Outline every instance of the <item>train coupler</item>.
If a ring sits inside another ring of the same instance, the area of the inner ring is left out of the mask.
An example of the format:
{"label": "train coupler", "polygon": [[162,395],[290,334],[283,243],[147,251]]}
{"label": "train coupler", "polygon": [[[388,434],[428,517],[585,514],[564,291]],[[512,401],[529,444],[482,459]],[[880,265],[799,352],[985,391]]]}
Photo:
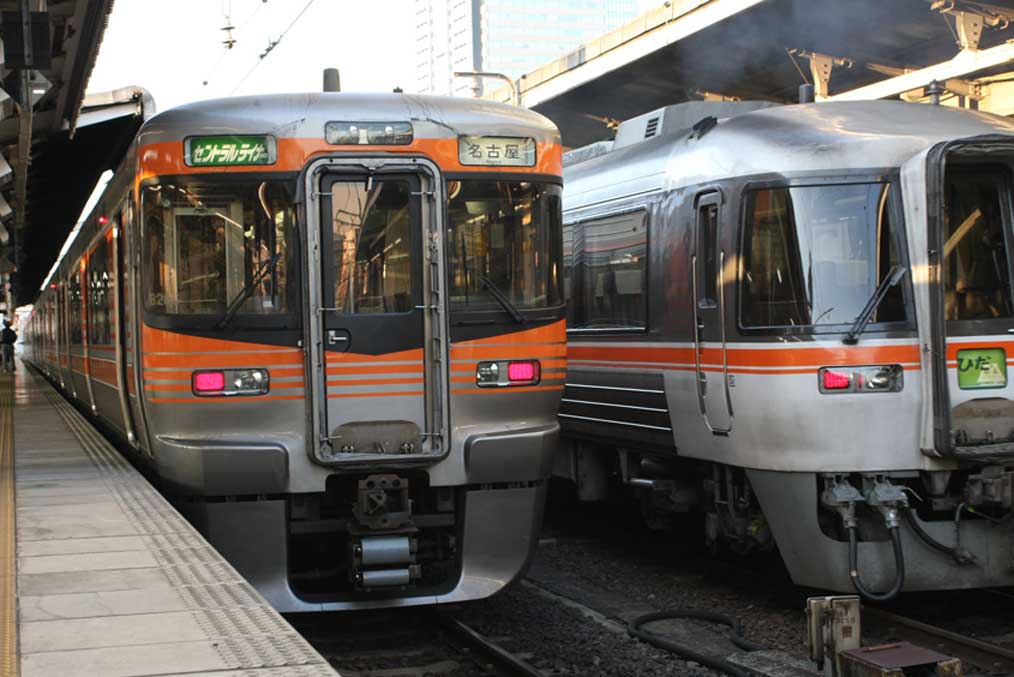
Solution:
{"label": "train coupler", "polygon": [[353,508],[353,514],[359,526],[371,530],[392,530],[411,525],[412,519],[412,502],[409,497],[409,483],[408,479],[392,474],[369,475],[358,482],[357,500]]}
{"label": "train coupler", "polygon": [[412,518],[412,502],[409,496],[409,480],[394,474],[380,474],[366,476],[358,482],[357,500],[353,507],[355,523],[350,529],[351,537],[352,578],[357,587],[367,589],[408,585],[422,576],[422,567],[416,560],[418,546],[417,531]]}
{"label": "train coupler", "polygon": [[386,587],[407,585],[422,576],[421,566],[416,561],[417,539],[402,535],[393,536],[366,536],[355,539],[353,543],[353,567],[355,583],[362,588]]}

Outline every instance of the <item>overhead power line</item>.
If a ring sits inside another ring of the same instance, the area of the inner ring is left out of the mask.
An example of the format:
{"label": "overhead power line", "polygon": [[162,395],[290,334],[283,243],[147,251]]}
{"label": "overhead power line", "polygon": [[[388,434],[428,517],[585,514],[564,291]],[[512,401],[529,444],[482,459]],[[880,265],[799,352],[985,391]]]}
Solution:
{"label": "overhead power line", "polygon": [[[208,85],[220,65],[235,43],[237,39],[232,38],[230,31],[230,36],[224,44],[224,48],[206,76],[202,83],[205,87]],[[254,9],[236,30],[237,34],[243,35],[245,29],[257,15],[258,13],[269,0],[261,0]],[[223,1],[223,13],[226,19],[227,26],[231,24],[229,20],[231,9],[231,0],[227,8],[224,0]],[[226,44],[231,41],[234,44]]]}
{"label": "overhead power line", "polygon": [[267,48],[259,56],[257,61],[233,89],[231,93],[235,93],[253,73],[265,59],[275,48],[315,2],[315,0],[309,0],[305,6],[300,11],[290,23],[275,40],[269,42]]}

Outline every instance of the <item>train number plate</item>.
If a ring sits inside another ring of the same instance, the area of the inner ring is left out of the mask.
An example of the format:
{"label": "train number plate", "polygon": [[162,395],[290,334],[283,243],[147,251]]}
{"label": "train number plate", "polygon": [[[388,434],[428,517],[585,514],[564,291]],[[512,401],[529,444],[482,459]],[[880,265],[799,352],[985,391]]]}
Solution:
{"label": "train number plate", "polygon": [[225,135],[221,136],[191,137],[185,141],[185,159],[187,165],[196,167],[205,166],[268,165],[275,162],[276,148],[273,137],[261,135]]}
{"label": "train number plate", "polygon": [[1005,349],[1000,348],[988,348],[984,349],[973,349],[959,350],[957,354],[958,384],[961,389],[980,389],[1003,388],[1007,386],[1007,370]]}

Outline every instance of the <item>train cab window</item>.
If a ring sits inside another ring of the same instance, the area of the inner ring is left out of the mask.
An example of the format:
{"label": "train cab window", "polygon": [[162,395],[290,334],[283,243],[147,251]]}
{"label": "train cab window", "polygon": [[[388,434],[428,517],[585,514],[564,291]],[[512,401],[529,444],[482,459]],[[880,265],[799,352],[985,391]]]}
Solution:
{"label": "train cab window", "polygon": [[539,182],[467,179],[448,181],[448,222],[447,239],[449,294],[452,312],[475,311],[505,312],[497,296],[502,294],[516,309],[527,310],[557,306],[562,303],[562,244],[559,217],[561,191],[558,185]]}
{"label": "train cab window", "polygon": [[89,256],[87,265],[86,278],[88,328],[89,345],[108,345],[112,343],[111,330],[110,306],[112,297],[109,247],[109,242],[102,236],[98,243]]}
{"label": "train cab window", "polygon": [[943,273],[945,296],[945,316],[947,320],[976,320],[1013,317],[1009,269],[1009,223],[1005,228],[1003,204],[1009,199],[1003,170],[979,168],[952,168],[946,172],[946,229],[944,246]]}
{"label": "train cab window", "polygon": [[[740,318],[743,327],[770,327],[832,325],[851,325],[893,265],[903,263],[890,215],[888,183],[872,183],[781,188],[749,191],[746,196],[746,216],[740,284]],[[905,321],[906,317],[901,284],[890,289],[874,317],[873,322]]]}
{"label": "train cab window", "polygon": [[199,315],[220,315],[245,296],[236,313],[240,315],[261,315],[288,312],[287,251],[288,232],[294,227],[294,207],[285,181],[216,181],[194,182],[163,179],[161,183],[144,187],[142,192],[143,296],[147,310],[168,314]]}
{"label": "train cab window", "polygon": [[344,181],[334,183],[331,188],[333,256],[336,270],[333,294],[333,307],[346,314],[401,313],[411,311],[415,305],[412,299],[412,268],[411,247],[412,229],[410,184],[403,180],[374,180],[369,187],[362,181]]}
{"label": "train cab window", "polygon": [[571,254],[572,266],[569,272],[571,295],[569,329],[644,329],[647,325],[646,268],[647,262],[647,224],[644,210],[575,224],[571,238]]}
{"label": "train cab window", "polygon": [[71,344],[81,345],[83,342],[82,293],[81,276],[80,267],[78,263],[75,267],[69,277],[68,286],[69,330]]}

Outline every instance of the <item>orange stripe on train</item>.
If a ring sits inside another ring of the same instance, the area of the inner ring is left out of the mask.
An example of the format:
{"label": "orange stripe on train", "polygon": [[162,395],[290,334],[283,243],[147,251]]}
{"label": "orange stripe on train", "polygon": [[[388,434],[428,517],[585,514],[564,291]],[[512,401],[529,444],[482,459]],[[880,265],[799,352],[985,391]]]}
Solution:
{"label": "orange stripe on train", "polygon": [[[918,346],[914,344],[896,346],[780,348],[776,349],[728,348],[726,359],[730,368],[799,367],[828,365],[894,363],[918,363],[920,359]],[[567,353],[570,362],[592,361],[670,364],[683,366],[695,364],[694,348],[690,347],[677,347],[669,348],[618,346],[614,348],[598,346],[585,348],[579,344],[569,344]],[[723,360],[722,349],[708,347],[701,352],[701,362],[711,364],[721,364]]]}
{"label": "orange stripe on train", "polygon": [[[140,169],[137,179],[138,183],[151,176],[181,174],[248,172],[250,167],[239,166],[193,167],[187,166],[184,160],[184,144],[181,140],[157,143],[141,146],[137,152]],[[503,167],[487,166],[464,166],[460,164],[458,152],[458,139],[415,138],[411,144],[403,146],[355,146],[356,152],[380,152],[397,155],[425,155],[435,161],[443,171],[486,173],[503,172]],[[322,134],[314,138],[278,138],[277,143],[277,159],[271,171],[300,171],[312,155],[351,150],[327,144]],[[562,147],[558,144],[537,142],[536,166],[532,167],[511,167],[510,172],[558,175],[562,174]]]}

